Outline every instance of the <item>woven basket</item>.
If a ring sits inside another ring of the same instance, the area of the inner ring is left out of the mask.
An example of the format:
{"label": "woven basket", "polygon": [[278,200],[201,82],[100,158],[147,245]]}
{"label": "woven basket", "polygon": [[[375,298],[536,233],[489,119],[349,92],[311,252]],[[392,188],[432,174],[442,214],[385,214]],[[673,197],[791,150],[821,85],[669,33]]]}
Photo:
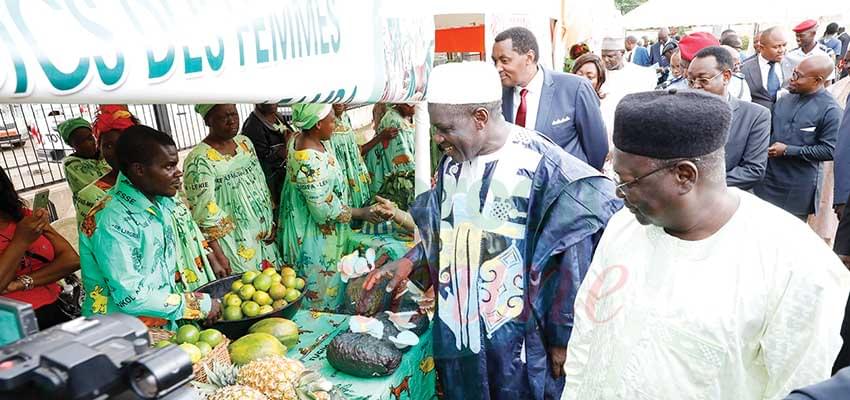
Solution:
{"label": "woven basket", "polygon": [[[203,383],[207,383],[207,378],[202,365],[207,365],[208,368],[212,368],[212,365],[216,362],[226,364],[231,364],[231,360],[229,355],[228,348],[230,341],[226,336],[223,341],[218,345],[197,363],[193,364],[194,380]],[[151,339],[151,343],[154,344],[162,340],[169,340],[174,333],[166,330],[153,328],[149,330],[149,335]]]}

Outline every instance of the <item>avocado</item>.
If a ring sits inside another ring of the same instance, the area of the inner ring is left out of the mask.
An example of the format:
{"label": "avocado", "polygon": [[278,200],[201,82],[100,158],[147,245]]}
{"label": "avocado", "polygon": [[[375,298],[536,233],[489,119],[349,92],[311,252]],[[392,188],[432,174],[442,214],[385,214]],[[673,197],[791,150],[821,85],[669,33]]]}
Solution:
{"label": "avocado", "polygon": [[355,376],[364,378],[386,376],[390,375],[398,368],[403,354],[388,341],[377,339],[365,333],[357,333],[345,332],[336,336],[328,346],[326,355],[329,364],[339,371]]}

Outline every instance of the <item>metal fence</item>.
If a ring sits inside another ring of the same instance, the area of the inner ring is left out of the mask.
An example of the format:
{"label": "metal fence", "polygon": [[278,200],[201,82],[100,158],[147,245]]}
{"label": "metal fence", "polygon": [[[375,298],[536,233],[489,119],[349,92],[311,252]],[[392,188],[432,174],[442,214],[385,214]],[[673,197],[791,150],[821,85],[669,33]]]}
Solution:
{"label": "metal fence", "polygon": [[[74,151],[62,141],[55,126],[67,119],[81,116],[89,121],[93,120],[97,110],[97,104],[0,104],[0,165],[10,177],[19,192],[35,189],[65,180],[62,164],[62,159]],[[194,105],[174,104],[164,105],[129,105],[130,111],[144,124],[169,133],[174,139],[180,150],[189,149],[201,141],[208,134],[202,118],[193,109]],[[252,104],[238,104],[237,108],[240,116],[240,121],[244,121],[253,109]]]}

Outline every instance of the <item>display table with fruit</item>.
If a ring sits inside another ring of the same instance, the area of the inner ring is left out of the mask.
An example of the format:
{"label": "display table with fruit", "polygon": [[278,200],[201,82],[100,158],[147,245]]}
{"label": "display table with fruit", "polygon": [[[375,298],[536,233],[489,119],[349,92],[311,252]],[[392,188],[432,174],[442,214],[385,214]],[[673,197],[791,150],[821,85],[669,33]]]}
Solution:
{"label": "display table with fruit", "polygon": [[299,326],[300,334],[298,343],[292,348],[288,350],[287,357],[300,361],[307,367],[318,373],[333,384],[338,392],[348,399],[392,400],[411,399],[431,399],[436,397],[436,373],[434,366],[430,328],[419,337],[419,343],[407,349],[394,372],[387,376],[373,377],[357,377],[337,370],[327,361],[327,350],[333,339],[339,335],[349,333],[349,322],[353,316],[301,310],[295,313],[291,320]]}

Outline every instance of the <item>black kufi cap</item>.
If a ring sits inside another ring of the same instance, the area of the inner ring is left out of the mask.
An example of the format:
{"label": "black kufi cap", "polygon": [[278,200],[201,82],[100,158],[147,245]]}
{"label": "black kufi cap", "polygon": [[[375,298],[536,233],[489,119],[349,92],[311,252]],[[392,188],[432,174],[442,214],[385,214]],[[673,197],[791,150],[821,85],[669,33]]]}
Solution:
{"label": "black kufi cap", "polygon": [[693,158],[712,153],[725,145],[731,120],[731,110],[726,100],[718,96],[701,91],[669,89],[631,94],[624,97],[617,106],[615,114],[613,140],[615,147],[621,151],[642,156],[659,159]]}

